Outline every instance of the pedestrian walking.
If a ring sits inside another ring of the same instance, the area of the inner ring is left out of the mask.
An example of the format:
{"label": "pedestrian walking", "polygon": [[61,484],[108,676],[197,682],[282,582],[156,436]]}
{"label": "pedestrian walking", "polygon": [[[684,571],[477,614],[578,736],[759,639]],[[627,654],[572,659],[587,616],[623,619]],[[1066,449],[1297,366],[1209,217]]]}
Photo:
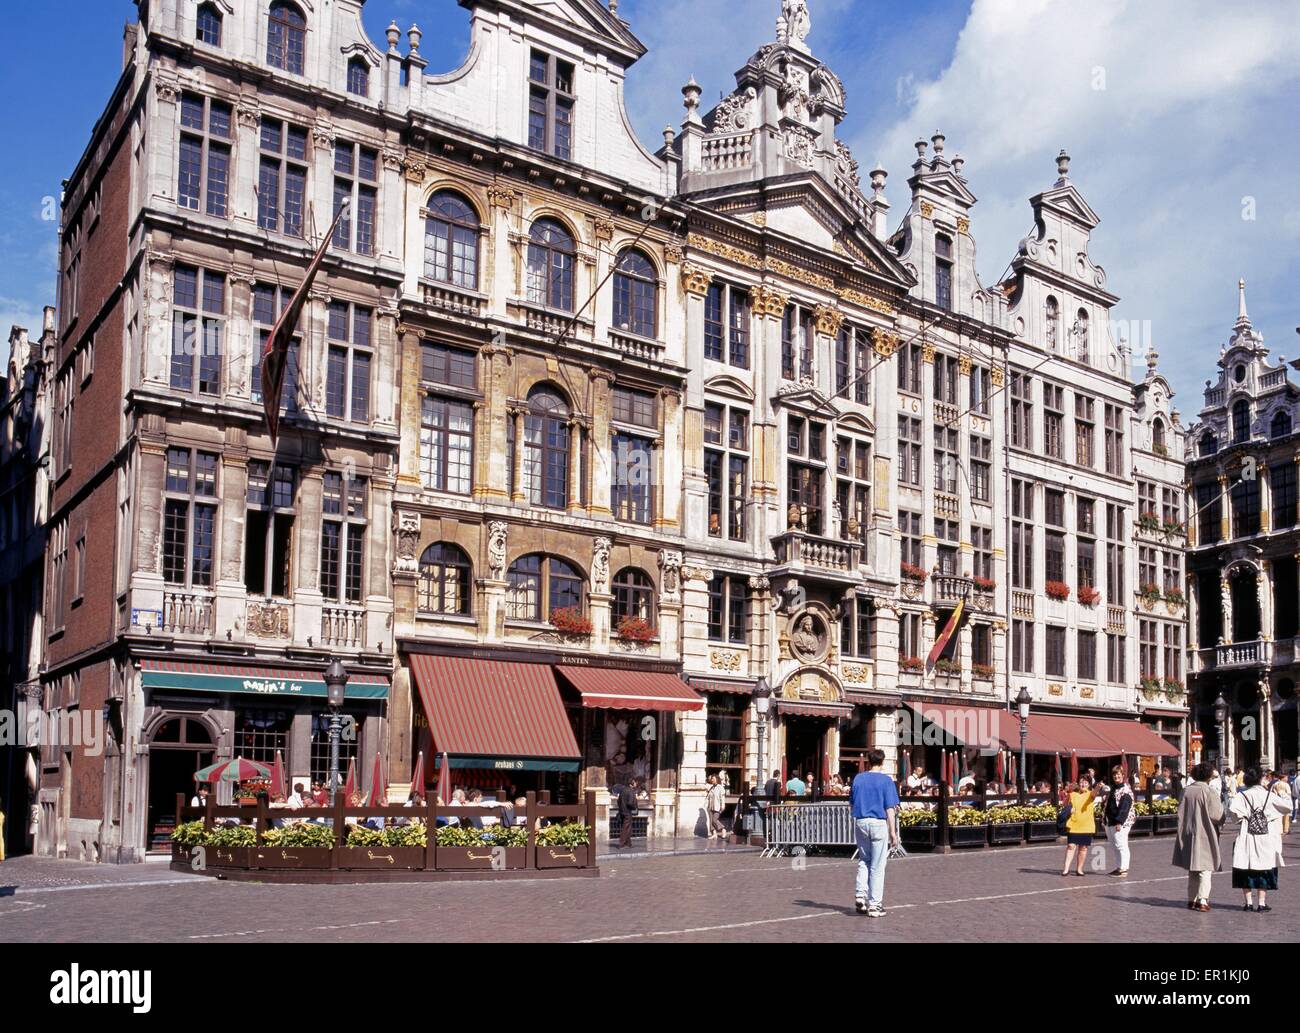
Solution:
{"label": "pedestrian walking", "polygon": [[725,805],[725,791],[717,775],[710,775],[707,779],[709,786],[706,796],[706,807],[708,819],[709,831],[708,838],[726,838],[726,831],[721,821],[721,815]]}
{"label": "pedestrian walking", "polygon": [[1125,778],[1121,767],[1115,766],[1111,773],[1111,788],[1106,797],[1103,809],[1105,834],[1117,856],[1117,866],[1109,875],[1122,878],[1128,876],[1130,861],[1129,835],[1136,818],[1132,789]]}
{"label": "pedestrian walking", "polygon": [[874,748],[867,752],[868,770],[855,775],[851,789],[851,812],[854,820],[858,859],[855,883],[855,906],[858,913],[864,913],[871,917],[884,917],[886,913],[883,905],[885,872],[889,851],[899,844],[897,817],[900,801],[894,780],[881,771],[886,757],[882,750]]}
{"label": "pedestrian walking", "polygon": [[640,778],[633,777],[628,783],[621,787],[617,800],[617,808],[621,821],[619,848],[630,847],[634,822],[638,809],[638,791],[640,787]]}
{"label": "pedestrian walking", "polygon": [[1284,836],[1289,834],[1292,821],[1292,813],[1294,804],[1291,785],[1285,777],[1278,776],[1270,787],[1270,791],[1281,798],[1287,808],[1282,817],[1282,823],[1281,834]]}
{"label": "pedestrian walking", "polygon": [[1211,784],[1211,770],[1208,764],[1198,763],[1191,771],[1192,783],[1185,788],[1178,808],[1178,827],[1172,860],[1172,864],[1188,871],[1188,909],[1209,912],[1212,873],[1221,869],[1219,835],[1224,819],[1224,808],[1218,792]]}
{"label": "pedestrian walking", "polygon": [[[1261,785],[1261,773],[1256,767],[1243,773],[1244,788],[1231,799],[1228,812],[1239,820],[1239,830],[1233,853],[1232,886],[1243,891],[1245,911],[1267,912],[1272,910],[1266,902],[1267,891],[1278,889],[1278,867],[1284,866],[1281,837],[1281,817],[1287,806],[1281,797],[1271,793]],[[1254,905],[1253,895],[1258,892],[1258,906]]]}
{"label": "pedestrian walking", "polygon": [[1096,799],[1091,780],[1085,775],[1077,784],[1077,788],[1069,794],[1070,812],[1066,823],[1067,843],[1067,852],[1062,876],[1069,876],[1071,867],[1077,855],[1077,868],[1073,874],[1081,877],[1085,875],[1084,868],[1096,829],[1093,807]]}

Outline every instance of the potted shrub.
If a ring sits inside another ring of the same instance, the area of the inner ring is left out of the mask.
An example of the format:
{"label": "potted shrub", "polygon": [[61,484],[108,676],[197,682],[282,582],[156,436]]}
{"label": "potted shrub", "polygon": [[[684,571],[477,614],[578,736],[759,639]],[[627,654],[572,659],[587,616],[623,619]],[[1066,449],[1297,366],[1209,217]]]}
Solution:
{"label": "potted shrub", "polygon": [[954,806],[950,804],[948,812],[949,844],[952,848],[981,846],[988,845],[988,812],[973,806]]}
{"label": "potted shrub", "polygon": [[491,826],[480,830],[466,826],[447,825],[437,829],[435,835],[435,867],[439,870],[495,870],[523,868],[526,864],[527,829],[522,826]]}
{"label": "potted shrub", "polygon": [[571,637],[580,637],[589,636],[593,630],[591,620],[576,607],[561,607],[551,611],[549,619],[552,626],[563,635]]}
{"label": "potted shrub", "polygon": [[1068,600],[1071,590],[1067,584],[1061,581],[1050,580],[1045,583],[1045,593],[1051,599],[1058,601],[1064,601]]}
{"label": "potted shrub", "polygon": [[932,849],[936,846],[937,818],[934,812],[923,810],[900,810],[898,818],[900,839],[906,848],[921,848]]}
{"label": "potted shrub", "polygon": [[173,830],[171,836],[173,861],[187,864],[190,860],[193,847],[204,844],[206,838],[203,819],[179,824]]}
{"label": "potted shrub", "polygon": [[207,833],[204,842],[206,856],[205,861],[209,867],[246,869],[252,867],[253,854],[256,846],[256,829],[251,825],[244,825],[216,828]]}
{"label": "potted shrub", "polygon": [[589,829],[584,823],[574,821],[546,826],[538,830],[536,838],[536,866],[540,869],[567,867],[589,867],[591,850]]}
{"label": "potted shrub", "polygon": [[1091,607],[1097,604],[1101,598],[1101,594],[1093,585],[1082,585],[1079,589],[1079,600],[1082,605]]}
{"label": "potted shrub", "polygon": [[1148,511],[1140,514],[1137,519],[1137,527],[1141,530],[1153,533],[1159,532],[1162,526],[1160,518],[1153,512]]}
{"label": "potted shrub", "polygon": [[263,836],[263,844],[254,851],[254,862],[257,867],[284,869],[320,869],[333,867],[334,830],[330,826],[307,822],[298,822],[278,828],[269,828]]}
{"label": "potted shrub", "polygon": [[904,656],[899,656],[899,669],[904,673],[921,673],[924,669],[924,662],[920,659],[916,657]]}
{"label": "potted shrub", "polygon": [[922,582],[926,581],[928,577],[928,573],[922,568],[903,561],[900,565],[900,574],[902,578],[913,581]]}
{"label": "potted shrub", "polygon": [[1016,844],[1023,842],[1025,838],[1025,813],[1030,808],[1012,805],[991,807],[986,812],[988,820],[990,842],[995,845]]}
{"label": "potted shrub", "polygon": [[1178,818],[1177,814],[1178,801],[1171,797],[1166,799],[1154,800],[1151,805],[1151,812],[1154,819],[1154,827],[1153,834],[1168,834],[1177,832]]}
{"label": "potted shrub", "polygon": [[1134,806],[1135,820],[1129,835],[1152,835],[1154,826],[1154,816],[1145,801],[1135,801]]}
{"label": "potted shrub", "polygon": [[1048,803],[1025,807],[1026,817],[1025,823],[1026,839],[1031,842],[1053,842],[1058,838],[1056,822],[1057,814],[1057,806]]}
{"label": "potted shrub", "polygon": [[1162,530],[1166,537],[1181,536],[1186,534],[1186,524],[1183,522],[1173,520],[1162,523]]}
{"label": "potted shrub", "polygon": [[344,846],[338,850],[338,867],[356,870],[377,870],[422,869],[425,863],[425,848],[427,844],[427,828],[423,819],[414,819],[406,826],[387,826],[381,831],[361,825],[349,825]]}
{"label": "potted shrub", "polygon": [[615,630],[615,636],[621,640],[632,643],[647,643],[653,641],[656,633],[654,628],[647,619],[635,616],[626,616],[621,618]]}
{"label": "potted shrub", "polygon": [[992,680],[996,671],[992,665],[976,663],[972,665],[972,674],[974,678],[982,680]]}

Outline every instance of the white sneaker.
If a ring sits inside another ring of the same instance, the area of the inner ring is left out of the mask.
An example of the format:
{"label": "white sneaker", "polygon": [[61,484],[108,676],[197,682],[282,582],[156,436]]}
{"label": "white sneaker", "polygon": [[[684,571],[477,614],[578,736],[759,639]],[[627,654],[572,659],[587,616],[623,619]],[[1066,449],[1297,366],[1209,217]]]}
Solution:
{"label": "white sneaker", "polygon": [[868,905],[866,901],[862,899],[855,899],[855,908],[858,913],[868,913]]}
{"label": "white sneaker", "polygon": [[886,916],[886,912],[882,905],[870,905],[867,911],[868,917],[878,918]]}

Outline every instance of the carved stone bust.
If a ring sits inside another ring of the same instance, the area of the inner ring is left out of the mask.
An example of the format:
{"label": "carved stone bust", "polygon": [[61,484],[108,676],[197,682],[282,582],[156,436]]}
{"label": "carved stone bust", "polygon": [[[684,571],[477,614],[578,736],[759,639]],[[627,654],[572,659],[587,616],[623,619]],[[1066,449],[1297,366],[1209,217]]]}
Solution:
{"label": "carved stone bust", "polygon": [[826,651],[827,639],[826,627],[819,616],[809,612],[804,612],[795,618],[789,641],[793,657],[803,662],[814,662],[820,660]]}

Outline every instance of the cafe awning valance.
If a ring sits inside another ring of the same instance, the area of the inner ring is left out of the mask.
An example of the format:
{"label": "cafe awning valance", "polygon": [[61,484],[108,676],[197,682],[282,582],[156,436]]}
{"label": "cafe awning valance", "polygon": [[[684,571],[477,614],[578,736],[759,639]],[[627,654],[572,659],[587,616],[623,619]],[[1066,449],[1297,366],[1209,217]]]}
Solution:
{"label": "cafe awning valance", "polygon": [[551,669],[547,665],[417,654],[411,656],[411,669],[430,728],[435,754],[447,753],[450,767],[504,770],[578,770],[581,755]]}
{"label": "cafe awning valance", "polygon": [[[274,696],[327,697],[323,671],[278,668],[216,661],[196,661],[145,657],[141,662],[142,683],[145,688],[210,693],[230,693]],[[346,699],[386,699],[389,693],[390,679],[384,674],[355,672],[350,674],[346,689]]]}
{"label": "cafe awning valance", "polygon": [[650,711],[684,711],[701,709],[706,701],[674,674],[607,668],[592,668],[566,665],[554,668],[580,695],[584,708],[599,708]]}

